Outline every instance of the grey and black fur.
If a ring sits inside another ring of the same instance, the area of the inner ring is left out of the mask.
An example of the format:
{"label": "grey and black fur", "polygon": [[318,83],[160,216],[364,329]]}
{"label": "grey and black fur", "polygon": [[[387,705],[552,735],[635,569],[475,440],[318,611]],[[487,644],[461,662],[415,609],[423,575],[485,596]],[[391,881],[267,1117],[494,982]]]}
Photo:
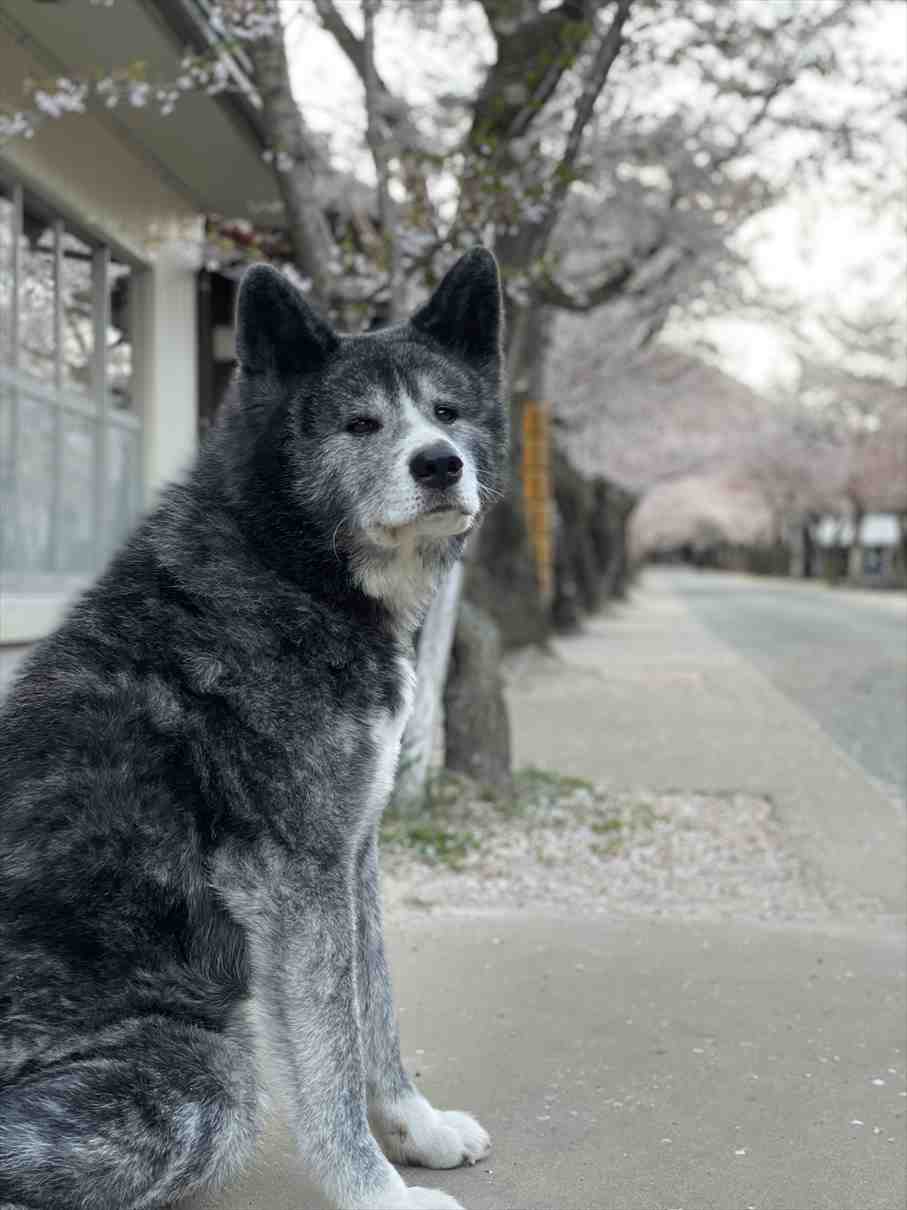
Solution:
{"label": "grey and black fur", "polygon": [[254,1150],[264,1091],[280,1096],[307,1175],[330,1205],[347,1210],[409,1210],[457,1206],[443,1193],[406,1187],[388,1159],[447,1168],[485,1155],[489,1137],[470,1116],[433,1109],[403,1071],[382,941],[376,831],[391,785],[412,691],[412,635],[441,576],[502,484],[507,427],[500,397],[501,298],[495,260],[479,248],[458,261],[428,303],[405,324],[361,336],[337,336],[283,277],[263,265],[249,270],[240,292],[236,391],[184,484],[172,486],[56,632],[34,648],[0,715],[0,1208],[20,1210],[146,1210],[228,1179]]}

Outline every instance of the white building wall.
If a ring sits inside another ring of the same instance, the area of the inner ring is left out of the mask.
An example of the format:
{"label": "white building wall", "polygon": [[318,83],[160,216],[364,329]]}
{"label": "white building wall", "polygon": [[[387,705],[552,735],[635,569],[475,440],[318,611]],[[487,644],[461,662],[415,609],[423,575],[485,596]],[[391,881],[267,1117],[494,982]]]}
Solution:
{"label": "white building wall", "polygon": [[145,502],[150,506],[163,484],[181,475],[191,461],[197,445],[197,421],[196,264],[194,258],[186,256],[186,246],[180,242],[158,248],[152,268],[139,276],[137,284],[138,321],[136,325],[137,385],[143,403],[143,469]]}

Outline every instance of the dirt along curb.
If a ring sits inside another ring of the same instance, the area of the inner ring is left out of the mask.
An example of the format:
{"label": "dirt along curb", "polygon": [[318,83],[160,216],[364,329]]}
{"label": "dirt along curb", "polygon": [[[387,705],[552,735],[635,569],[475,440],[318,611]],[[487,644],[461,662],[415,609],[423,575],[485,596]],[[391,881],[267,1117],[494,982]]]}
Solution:
{"label": "dirt along curb", "polygon": [[581,779],[530,768],[517,774],[514,801],[494,802],[463,779],[441,776],[433,784],[428,810],[413,821],[389,815],[384,827],[383,863],[386,904],[391,917],[413,912],[454,913],[579,910],[585,915],[744,919],[766,922],[826,923],[857,917],[883,924],[889,918],[884,902],[816,878],[786,839],[770,799],[744,792],[706,793],[608,790]]}

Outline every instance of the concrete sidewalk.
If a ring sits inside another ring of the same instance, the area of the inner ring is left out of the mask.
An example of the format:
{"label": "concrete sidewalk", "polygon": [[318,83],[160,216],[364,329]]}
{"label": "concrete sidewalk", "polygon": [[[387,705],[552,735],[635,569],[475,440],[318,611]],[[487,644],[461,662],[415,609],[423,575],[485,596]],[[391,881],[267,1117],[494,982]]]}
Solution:
{"label": "concrete sidewalk", "polygon": [[552,768],[616,787],[720,792],[739,790],[770,797],[793,843],[818,874],[858,895],[882,899],[893,914],[905,912],[905,814],[809,716],[733,650],[708,633],[669,586],[669,580],[652,573],[629,601],[610,615],[591,620],[582,636],[554,642],[557,661],[532,664],[510,693],[517,766]]}
{"label": "concrete sidewalk", "polygon": [[[491,1157],[472,1170],[406,1173],[408,1183],[444,1188],[471,1210],[900,1210],[907,1196],[905,1141],[907,1034],[904,1006],[904,820],[897,808],[809,718],[740,658],[701,628],[657,576],[614,616],[594,621],[583,636],[556,643],[556,659],[525,660],[510,691],[518,764],[554,768],[621,787],[752,792],[770,795],[792,841],[827,886],[831,904],[881,900],[887,915],[854,912],[810,927],[575,916],[454,914],[393,920],[389,937],[407,1061],[436,1105],[473,1110],[495,1139]],[[254,1171],[225,1196],[191,1203],[194,1210],[314,1210],[295,1173],[290,1140],[277,1124]]]}
{"label": "concrete sidewalk", "polygon": [[[493,1134],[493,1154],[474,1168],[447,1172],[405,1171],[407,1183],[445,1189],[470,1210],[897,1210],[905,1204],[905,1036],[903,947],[894,939],[731,926],[499,917],[423,921],[392,937],[406,1062],[436,1105],[471,1109]],[[279,1125],[268,1138],[256,1168],[227,1196],[202,1204],[212,1210],[304,1210],[317,1204],[301,1194],[289,1140]]]}

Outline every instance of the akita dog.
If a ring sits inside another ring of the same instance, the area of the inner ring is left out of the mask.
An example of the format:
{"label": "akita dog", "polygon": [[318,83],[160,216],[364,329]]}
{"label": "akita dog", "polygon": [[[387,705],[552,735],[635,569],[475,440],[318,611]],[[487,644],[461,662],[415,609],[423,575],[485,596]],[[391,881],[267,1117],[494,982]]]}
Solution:
{"label": "akita dog", "polygon": [[472,1116],[434,1109],[403,1070],[382,938],[376,829],[392,785],[413,686],[413,636],[439,582],[503,483],[508,432],[501,394],[502,303],[496,261],[478,248],[462,258],[410,321],[365,335],[340,336],[321,320],[287,279],[266,265],[250,268],[239,291],[235,391],[186,480],[170,488],[55,633],[32,651],[0,715],[0,1206],[26,1210],[148,1210],[229,1178],[255,1148],[262,1088],[270,1081],[282,1100],[302,1165],[327,1202],[340,1210],[409,1210],[457,1206],[445,1193],[407,1187],[390,1161],[445,1168],[479,1160],[490,1138]]}

